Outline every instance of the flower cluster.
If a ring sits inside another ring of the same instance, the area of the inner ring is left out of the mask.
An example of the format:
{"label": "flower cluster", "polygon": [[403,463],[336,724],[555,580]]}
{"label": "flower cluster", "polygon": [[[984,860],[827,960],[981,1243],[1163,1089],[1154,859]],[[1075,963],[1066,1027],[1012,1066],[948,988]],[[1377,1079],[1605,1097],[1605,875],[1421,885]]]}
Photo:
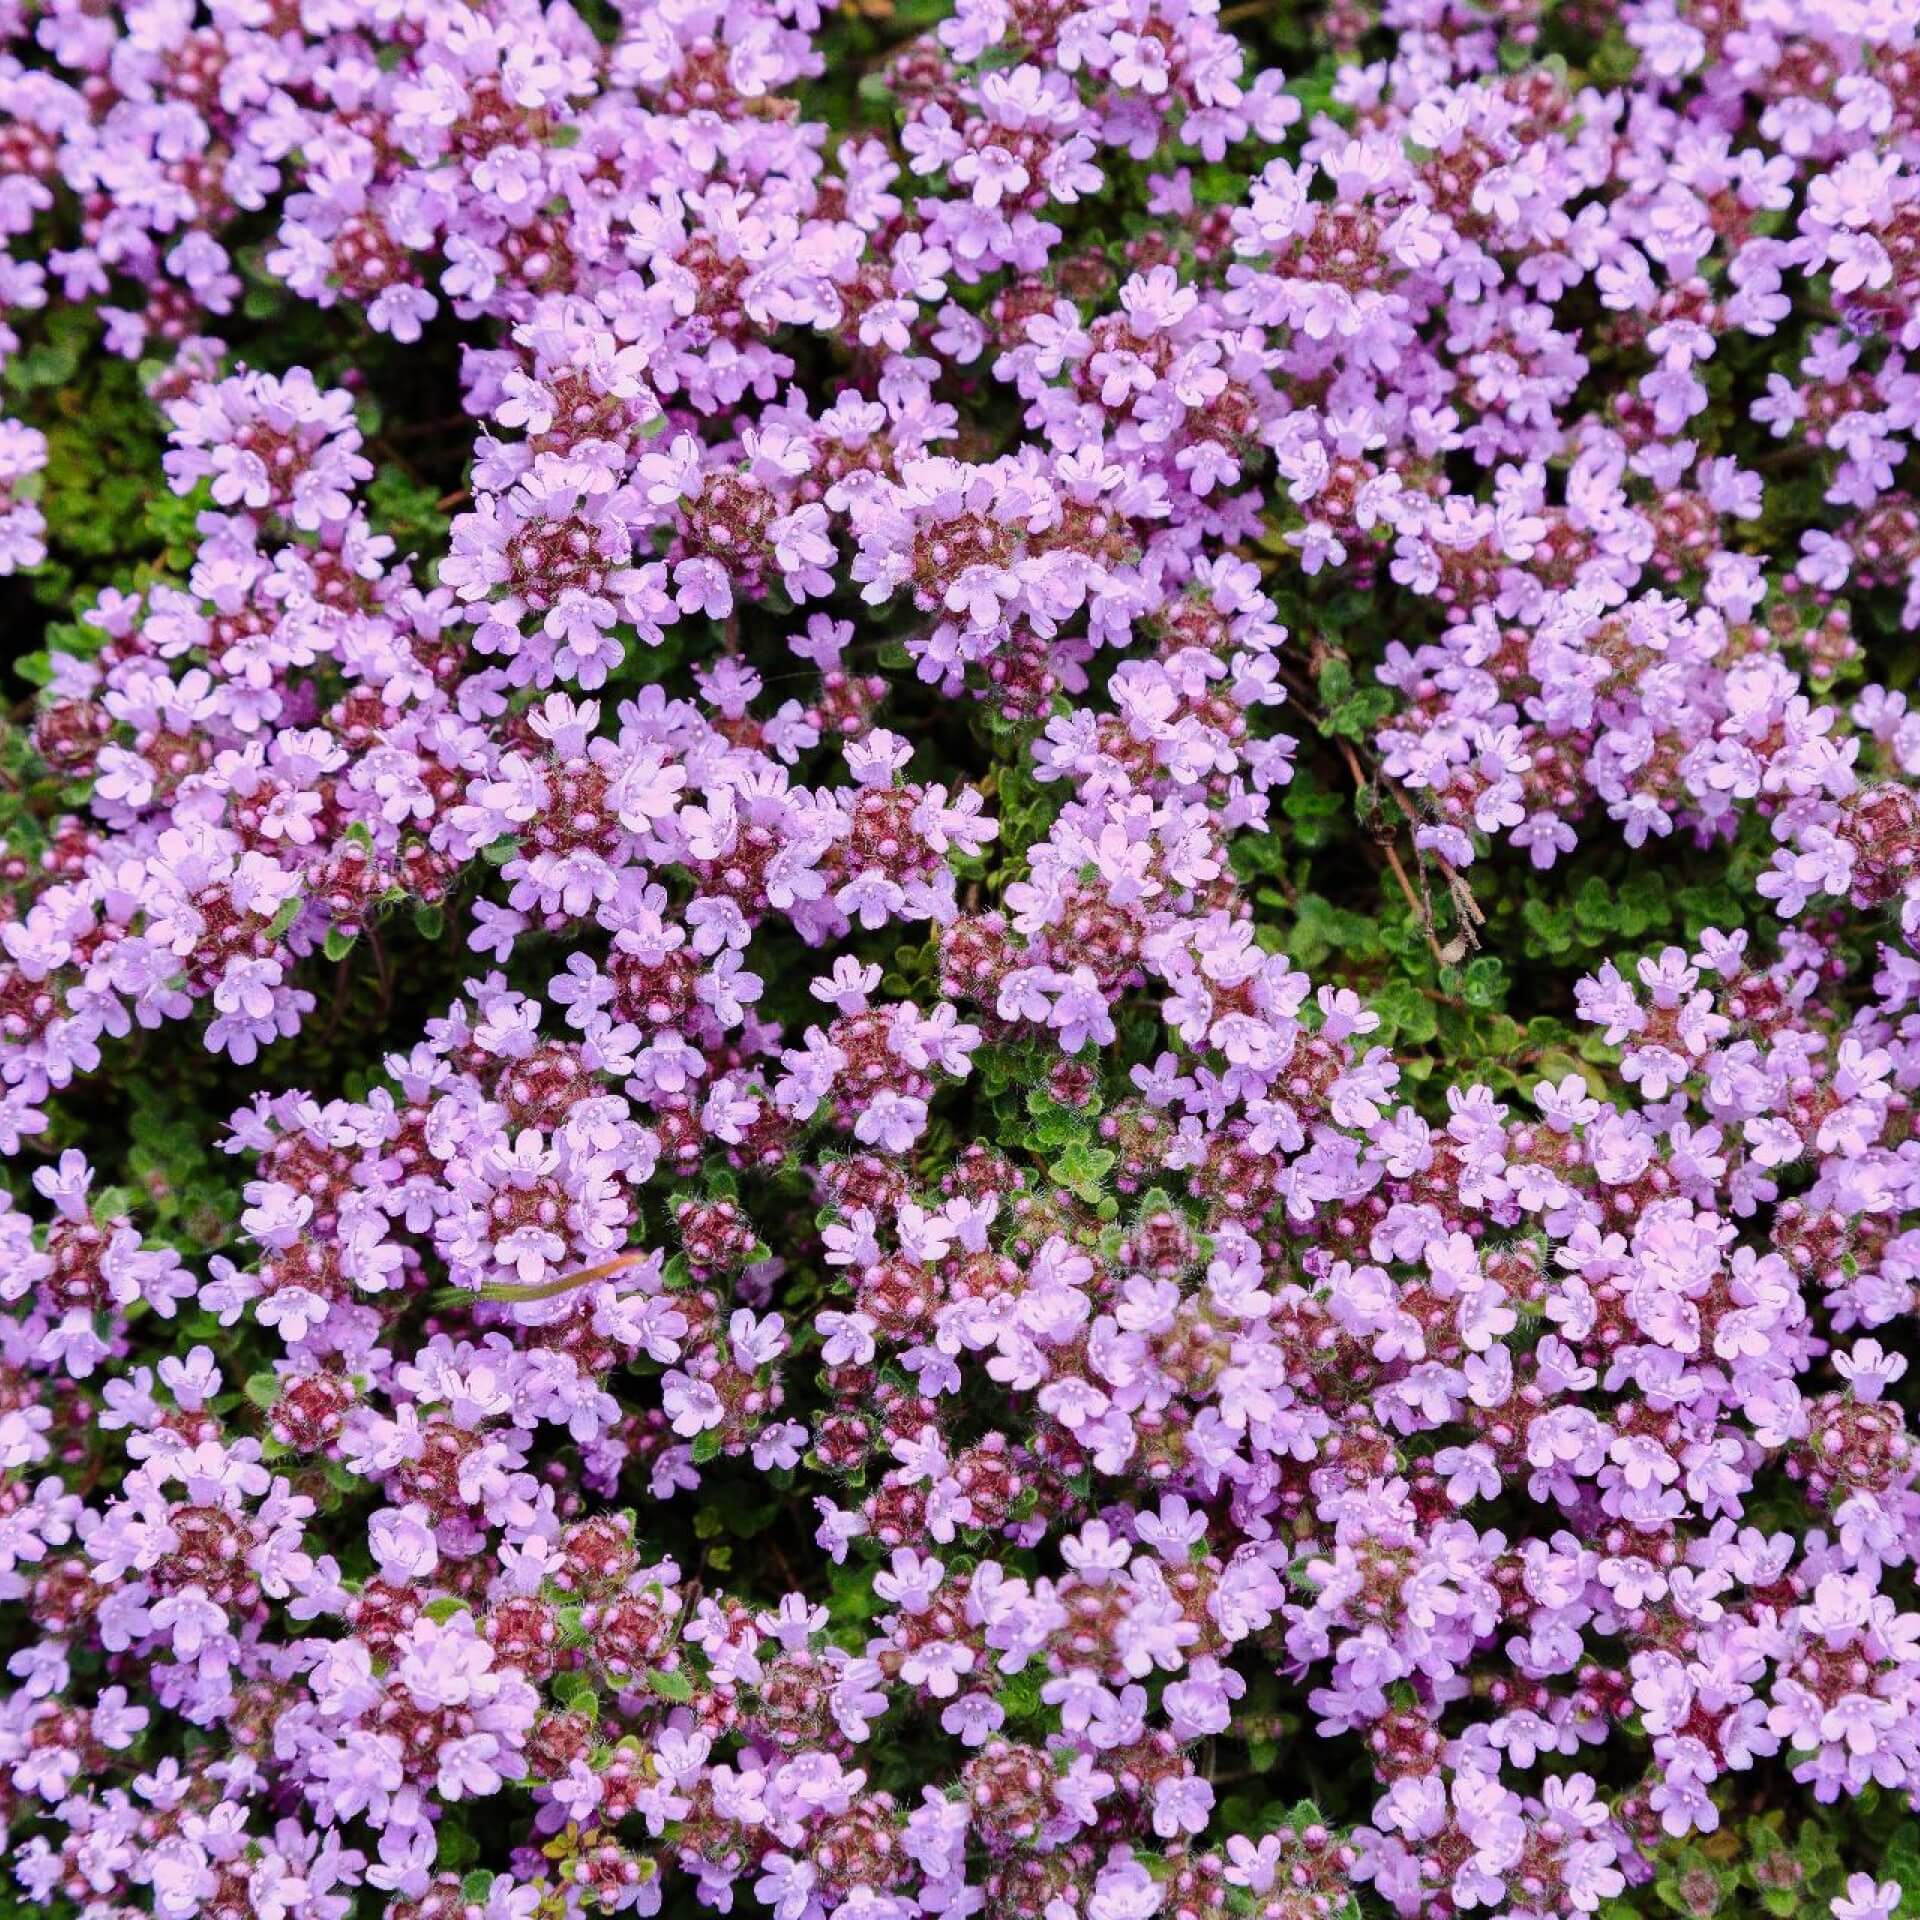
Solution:
{"label": "flower cluster", "polygon": [[[1920,1792],[1920,956],[1920,370],[1920,26],[1902,0],[1337,0],[1284,21],[1212,0],[905,0],[830,13],[814,0],[0,0],[0,575],[49,621],[32,701],[0,729],[0,1867],[21,1899],[87,1920],[539,1920],[737,1910],[796,1920],[1311,1920],[1715,1911],[1736,1881],[1770,1913],[1911,1914],[1879,1843]],[[103,539],[78,510],[107,404],[150,497]],[[1795,1854],[1777,1830],[1833,1817],[1845,1843]]]}

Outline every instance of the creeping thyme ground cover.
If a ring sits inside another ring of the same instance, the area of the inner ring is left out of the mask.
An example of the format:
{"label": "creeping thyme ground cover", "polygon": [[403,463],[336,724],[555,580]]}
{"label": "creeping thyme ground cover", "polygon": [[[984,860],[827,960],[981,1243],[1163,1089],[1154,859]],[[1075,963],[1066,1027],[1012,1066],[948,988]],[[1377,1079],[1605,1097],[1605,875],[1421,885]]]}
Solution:
{"label": "creeping thyme ground cover", "polygon": [[0,0],[0,593],[16,674],[0,739],[0,1911],[105,1920],[526,1920],[712,1912],[786,1920],[1417,1920],[1675,1913],[1888,1920],[1920,1912],[1920,1377],[1920,710],[1920,53],[1913,0],[720,0]]}

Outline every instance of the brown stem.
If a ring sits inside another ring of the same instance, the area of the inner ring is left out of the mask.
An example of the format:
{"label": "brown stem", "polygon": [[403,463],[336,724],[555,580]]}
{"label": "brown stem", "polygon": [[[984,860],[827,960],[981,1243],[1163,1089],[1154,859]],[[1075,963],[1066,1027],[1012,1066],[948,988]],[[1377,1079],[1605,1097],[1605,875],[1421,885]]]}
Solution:
{"label": "brown stem", "polygon": [[615,1257],[607,1262],[549,1281],[527,1284],[501,1283],[480,1288],[480,1296],[491,1301],[525,1303],[553,1298],[608,1278],[651,1257],[646,1251],[636,1250]]}
{"label": "brown stem", "polygon": [[[1485,915],[1466,880],[1445,856],[1436,853],[1422,858],[1432,857],[1445,877],[1459,923],[1459,933],[1449,947],[1458,946],[1461,951],[1449,954],[1436,940],[1430,901],[1426,900],[1423,876],[1420,905],[1415,907],[1436,960],[1442,965],[1456,965],[1465,952],[1478,949],[1477,928],[1485,923]],[[1358,753],[1351,744],[1343,740],[1336,742],[1360,791],[1383,786],[1409,821],[1418,820],[1418,812],[1404,790],[1374,762],[1371,775],[1363,771]],[[1396,853],[1388,842],[1388,856],[1412,905],[1414,899]]]}
{"label": "brown stem", "polygon": [[1793,441],[1784,445],[1767,450],[1753,457],[1750,463],[1757,471],[1778,471],[1811,464],[1828,450],[1803,441]]}
{"label": "brown stem", "polygon": [[1431,953],[1437,966],[1444,967],[1449,963],[1437,938],[1430,904],[1416,896],[1397,850],[1390,840],[1381,843],[1389,866],[1416,920],[1421,926]]}
{"label": "brown stem", "polygon": [[[1391,834],[1376,834],[1376,840],[1412,914],[1422,929],[1437,966],[1447,964],[1435,931],[1432,907],[1424,886],[1424,875],[1420,891],[1416,892]],[[1335,743],[1362,795],[1372,795],[1375,785],[1362,768],[1358,755],[1350,743],[1340,740]]]}

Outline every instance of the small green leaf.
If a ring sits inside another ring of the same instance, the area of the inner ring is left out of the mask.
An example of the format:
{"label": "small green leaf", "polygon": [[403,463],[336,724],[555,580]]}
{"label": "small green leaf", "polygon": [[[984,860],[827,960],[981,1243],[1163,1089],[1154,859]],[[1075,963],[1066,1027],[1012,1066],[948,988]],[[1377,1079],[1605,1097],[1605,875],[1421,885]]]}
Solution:
{"label": "small green leaf", "polygon": [[1101,1196],[1103,1180],[1115,1163],[1116,1156],[1113,1150],[1091,1146],[1083,1141],[1072,1145],[1053,1162],[1050,1169],[1053,1178],[1087,1204],[1094,1205]]}
{"label": "small green leaf", "polygon": [[437,1863],[442,1869],[457,1872],[467,1868],[479,1855],[479,1843],[462,1822],[453,1817],[442,1821],[438,1834]]}
{"label": "small green leaf", "polygon": [[598,1692],[584,1674],[570,1670],[557,1675],[552,1684],[555,1699],[564,1710],[585,1714],[597,1720],[600,1703]]}

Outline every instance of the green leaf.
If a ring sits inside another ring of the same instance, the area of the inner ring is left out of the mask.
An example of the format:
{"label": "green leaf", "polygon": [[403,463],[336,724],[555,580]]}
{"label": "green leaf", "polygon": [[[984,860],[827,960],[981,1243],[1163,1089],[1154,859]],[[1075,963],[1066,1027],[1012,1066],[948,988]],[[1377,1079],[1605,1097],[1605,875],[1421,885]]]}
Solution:
{"label": "green leaf", "polygon": [[651,1670],[647,1676],[647,1683],[651,1690],[672,1703],[685,1704],[693,1699],[693,1687],[682,1671]]}
{"label": "green leaf", "polygon": [[1103,1180],[1115,1163],[1116,1155],[1111,1149],[1095,1147],[1083,1142],[1076,1142],[1051,1164],[1050,1172],[1054,1180],[1089,1205],[1095,1204],[1101,1196]]}
{"label": "green leaf", "polygon": [[1322,703],[1330,710],[1350,696],[1353,689],[1353,675],[1350,666],[1342,659],[1334,658],[1326,661],[1320,668],[1317,678],[1317,687]]}
{"label": "green leaf", "polygon": [[600,1707],[600,1696],[590,1680],[576,1669],[559,1673],[552,1682],[552,1689],[556,1702],[566,1711],[586,1714],[597,1721]]}
{"label": "green leaf", "polygon": [[1099,1109],[1097,1097],[1084,1109],[1067,1108],[1056,1102],[1044,1087],[1032,1089],[1027,1095],[1026,1107],[1034,1122],[1031,1132],[1032,1144],[1043,1153],[1087,1141]]}
{"label": "green leaf", "polygon": [[436,1862],[444,1870],[459,1872],[469,1867],[479,1856],[480,1848],[477,1840],[457,1817],[447,1817],[439,1826]]}
{"label": "green leaf", "polygon": [[1404,981],[1393,981],[1382,987],[1372,998],[1372,1006],[1381,1016],[1383,1032],[1388,1029],[1401,1041],[1417,1045],[1433,1040],[1438,1032],[1437,1014],[1433,1004],[1418,987]]}
{"label": "green leaf", "polygon": [[1471,960],[1463,970],[1460,992],[1469,1005],[1481,1009],[1496,1009],[1504,1003],[1508,990],[1502,961],[1494,955],[1480,955]]}
{"label": "green leaf", "polygon": [[1619,888],[1615,924],[1628,939],[1639,938],[1649,931],[1666,925],[1669,917],[1666,884],[1661,875],[1642,869],[1629,876]]}
{"label": "green leaf", "polygon": [[1552,905],[1537,897],[1530,897],[1523,905],[1522,918],[1533,938],[1533,951],[1552,957],[1559,957],[1570,953],[1575,944],[1574,911],[1566,906]]}

